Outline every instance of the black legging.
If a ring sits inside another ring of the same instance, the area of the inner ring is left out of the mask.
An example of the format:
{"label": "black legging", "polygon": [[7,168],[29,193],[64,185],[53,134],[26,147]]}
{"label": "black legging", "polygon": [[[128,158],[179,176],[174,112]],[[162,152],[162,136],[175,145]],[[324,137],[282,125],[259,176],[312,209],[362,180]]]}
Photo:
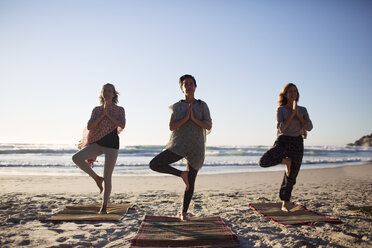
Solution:
{"label": "black legging", "polygon": [[[181,176],[182,171],[179,170],[169,165],[171,164],[178,161],[183,158],[183,157],[168,150],[165,150],[159,154],[150,161],[150,169],[151,169],[158,172],[170,174],[177,176]],[[198,171],[198,170],[193,169],[192,167],[188,165],[189,172],[188,173],[189,188],[186,192],[185,190],[183,205],[183,213],[186,213],[189,207],[194,191],[195,182]]]}

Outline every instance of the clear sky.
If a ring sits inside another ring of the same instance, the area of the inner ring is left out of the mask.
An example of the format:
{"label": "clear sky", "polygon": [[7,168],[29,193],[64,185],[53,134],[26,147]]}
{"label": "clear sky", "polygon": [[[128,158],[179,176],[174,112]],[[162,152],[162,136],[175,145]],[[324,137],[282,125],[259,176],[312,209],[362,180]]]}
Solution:
{"label": "clear sky", "polygon": [[180,1],[174,0],[160,1],[67,1],[0,0],[0,142],[19,142],[76,144],[80,138],[94,106],[98,105],[98,94],[103,83],[113,83],[120,93],[119,102],[126,110],[127,126],[121,136],[121,146],[148,144],[165,145],[169,137],[169,105],[184,97],[177,83],[180,76],[187,73],[194,75],[197,81],[196,97],[205,101],[209,106],[213,122],[213,129],[207,140],[207,145],[271,145],[276,137],[275,111],[277,107],[278,94],[286,83],[293,82],[298,86],[300,97],[299,105],[307,107],[314,126],[304,145],[344,145],[372,132],[372,1],[352,0],[273,1],[259,0],[234,1],[226,0]]}

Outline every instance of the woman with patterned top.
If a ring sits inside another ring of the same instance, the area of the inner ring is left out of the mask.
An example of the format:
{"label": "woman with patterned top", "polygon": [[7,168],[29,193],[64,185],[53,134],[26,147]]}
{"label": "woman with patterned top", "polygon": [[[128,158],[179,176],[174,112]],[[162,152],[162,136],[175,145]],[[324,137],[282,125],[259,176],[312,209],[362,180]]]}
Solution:
{"label": "woman with patterned top", "polygon": [[297,103],[299,99],[299,93],[296,85],[289,83],[283,89],[279,96],[279,106],[276,111],[277,127],[277,139],[274,144],[274,146],[263,155],[258,162],[261,167],[268,167],[280,164],[286,164],[286,171],[281,186],[279,196],[282,201],[282,211],[289,212],[288,207],[290,200],[293,187],[295,185],[297,176],[299,172],[303,156],[303,138],[306,138],[306,132],[312,130],[313,126],[305,107],[298,106]]}
{"label": "woman with patterned top", "polygon": [[[182,91],[184,93],[185,99],[178,102],[170,106],[171,115],[169,127],[172,132],[170,139],[163,152],[162,152],[151,160],[150,165],[151,169],[158,172],[170,174],[181,177],[186,186],[185,191],[181,218],[186,221],[188,208],[194,191],[195,182],[198,171],[202,166],[204,161],[205,155],[206,131],[212,129],[212,122],[207,104],[201,100],[196,100],[194,97],[196,86],[196,81],[194,77],[190,75],[184,75],[178,80]],[[171,164],[184,158],[187,160],[187,170],[181,171],[171,166]]]}
{"label": "woman with patterned top", "polygon": [[[99,98],[101,105],[94,108],[92,112],[91,117],[84,132],[83,138],[80,142],[79,147],[80,151],[73,155],[72,160],[81,169],[94,179],[102,194],[104,184],[103,202],[99,213],[105,214],[112,186],[111,179],[115,164],[117,159],[119,148],[119,138],[118,134],[125,128],[126,121],[125,116],[125,112],[123,107],[117,106],[119,93],[115,89],[114,85],[110,84],[106,84],[102,86]],[[105,159],[103,177],[98,176],[93,170],[93,163],[96,159],[96,157],[103,154],[105,155]]]}

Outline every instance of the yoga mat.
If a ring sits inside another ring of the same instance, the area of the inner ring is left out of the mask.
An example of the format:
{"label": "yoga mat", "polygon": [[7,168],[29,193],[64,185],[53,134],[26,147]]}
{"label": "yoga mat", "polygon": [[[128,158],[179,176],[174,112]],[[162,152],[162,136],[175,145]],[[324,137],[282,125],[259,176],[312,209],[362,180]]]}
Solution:
{"label": "yoga mat", "polygon": [[46,219],[39,220],[43,222],[54,221],[74,221],[72,222],[81,221],[119,221],[132,205],[130,204],[107,204],[107,214],[97,214],[101,206],[100,204],[94,204],[90,205],[86,205],[66,206],[65,209],[57,213],[57,215],[51,217]]}
{"label": "yoga mat", "polygon": [[180,219],[175,217],[157,216],[152,216],[146,215],[137,234],[131,243],[133,248],[138,247],[218,247],[239,247],[239,242],[237,236],[230,230],[219,216],[209,217],[194,217],[187,221],[183,221]]}
{"label": "yoga mat", "polygon": [[250,206],[255,210],[260,213],[264,216],[280,224],[287,225],[313,225],[320,222],[338,223],[342,223],[340,219],[327,217],[318,213],[312,211],[308,209],[302,205],[293,205],[289,207],[289,212],[285,212],[281,210],[282,203],[251,203]]}

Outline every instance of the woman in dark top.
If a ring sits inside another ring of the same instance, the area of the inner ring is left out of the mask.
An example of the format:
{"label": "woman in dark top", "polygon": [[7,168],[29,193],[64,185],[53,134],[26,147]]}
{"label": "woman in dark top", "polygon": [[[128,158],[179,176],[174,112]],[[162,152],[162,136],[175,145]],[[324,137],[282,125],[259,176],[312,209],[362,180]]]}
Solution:
{"label": "woman in dark top", "polygon": [[259,163],[260,167],[268,167],[280,164],[286,164],[286,171],[281,186],[279,195],[282,202],[282,210],[288,212],[288,205],[290,200],[293,187],[295,185],[297,176],[299,172],[303,156],[303,138],[306,138],[306,132],[312,130],[313,126],[305,107],[298,106],[299,94],[296,85],[289,83],[283,89],[279,96],[279,106],[277,109],[276,117],[277,121],[277,139],[275,142],[273,147],[269,150],[260,158]]}
{"label": "woman in dark top", "polygon": [[[119,148],[119,138],[118,134],[125,128],[126,121],[124,108],[116,105],[118,101],[118,93],[115,89],[114,85],[110,84],[106,84],[102,86],[101,93],[99,97],[101,105],[94,108],[86,129],[82,140],[79,145],[80,151],[75,154],[72,158],[75,164],[81,168],[85,172],[94,179],[102,194],[103,188],[103,181],[104,183],[104,190],[102,206],[99,213],[106,213],[106,210],[112,186],[111,179],[115,164],[117,159]],[[98,176],[92,169],[96,157],[103,154],[105,155],[104,173],[103,177]]]}

